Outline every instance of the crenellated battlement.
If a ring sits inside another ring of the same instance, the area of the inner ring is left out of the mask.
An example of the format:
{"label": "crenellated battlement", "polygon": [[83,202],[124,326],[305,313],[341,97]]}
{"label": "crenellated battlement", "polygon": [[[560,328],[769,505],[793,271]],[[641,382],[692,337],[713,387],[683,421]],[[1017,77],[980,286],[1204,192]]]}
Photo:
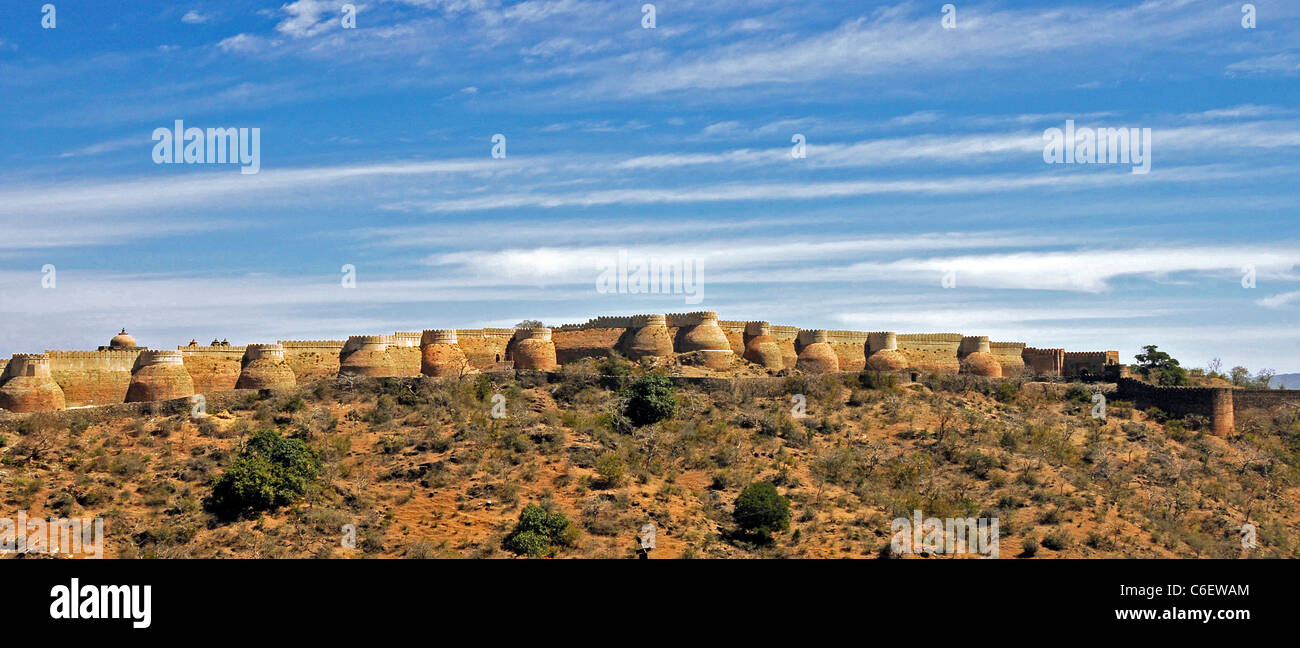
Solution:
{"label": "crenellated battlement", "polygon": [[286,349],[331,349],[336,351],[342,348],[347,342],[343,340],[323,340],[315,341],[293,340],[281,340],[277,342]]}
{"label": "crenellated battlement", "polygon": [[1091,351],[1073,352],[1065,351],[1064,356],[1067,360],[1098,361],[1113,364],[1118,362],[1118,352],[1114,351]]}
{"label": "crenellated battlement", "polygon": [[423,331],[421,338],[421,346],[433,344],[458,344],[458,330],[454,329],[431,329]]}
{"label": "crenellated battlement", "polygon": [[827,330],[827,335],[828,341],[832,343],[855,344],[865,344],[869,338],[869,333],[860,331],[838,330]]}
{"label": "crenellated battlement", "polygon": [[822,329],[800,329],[797,338],[799,344],[804,345],[808,345],[818,343],[825,343],[829,342],[829,331]]}
{"label": "crenellated battlement", "polygon": [[538,328],[523,328],[514,330],[514,340],[528,340],[530,339],[548,341],[552,339],[552,332],[550,328],[542,327]]}
{"label": "crenellated battlement", "polygon": [[392,334],[392,345],[396,347],[415,347],[420,345],[421,332],[417,331],[413,332],[396,332]]}
{"label": "crenellated battlement", "polygon": [[958,333],[923,333],[919,334],[901,334],[897,336],[900,342],[905,341],[923,343],[929,342],[944,343],[956,343],[960,344],[964,336]]}
{"label": "crenellated battlement", "polygon": [[285,348],[279,344],[248,344],[244,354],[244,360],[251,362],[252,361],[262,359],[283,359],[285,354]]}
{"label": "crenellated battlement", "polygon": [[665,314],[664,316],[666,325],[670,327],[680,327],[697,326],[711,321],[716,323],[718,316],[716,312],[706,312],[677,313]]}
{"label": "crenellated battlement", "polygon": [[[242,353],[246,350],[246,346],[180,346],[175,349],[185,354],[217,353],[220,354],[237,354]],[[107,354],[112,352],[103,352]]]}
{"label": "crenellated battlement", "polygon": [[183,366],[184,362],[184,354],[179,350],[147,350],[141,352],[137,362],[138,367],[154,366],[177,365]]}

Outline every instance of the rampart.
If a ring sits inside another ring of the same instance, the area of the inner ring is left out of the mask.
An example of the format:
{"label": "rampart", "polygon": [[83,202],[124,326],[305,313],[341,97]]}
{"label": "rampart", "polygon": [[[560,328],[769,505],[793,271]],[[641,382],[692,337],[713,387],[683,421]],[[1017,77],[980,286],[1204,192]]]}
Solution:
{"label": "rampart", "polygon": [[340,365],[340,353],[346,342],[340,340],[320,341],[282,340],[277,342],[284,347],[286,361],[293,371],[299,383],[335,377],[338,373]]}
{"label": "rampart", "polygon": [[183,355],[184,365],[194,384],[195,393],[205,393],[235,389],[241,369],[241,363],[246,351],[245,346],[182,346],[177,348]]}
{"label": "rampart", "polygon": [[1234,429],[1234,390],[1229,388],[1167,387],[1159,387],[1134,379],[1118,378],[1116,398],[1133,402],[1136,408],[1143,409],[1154,407],[1178,417],[1183,417],[1194,414],[1210,419],[1212,432],[1220,436],[1230,435]]}
{"label": "rampart", "polygon": [[1062,374],[1067,377],[1100,377],[1105,375],[1107,366],[1120,364],[1118,351],[1093,351],[1091,352],[1065,352],[1063,357]]}
{"label": "rampart", "polygon": [[1035,376],[1054,377],[1059,377],[1063,375],[1065,350],[1060,348],[1044,349],[1027,347],[1021,352],[1027,372]]}
{"label": "rampart", "polygon": [[954,374],[959,372],[960,368],[959,350],[963,337],[960,333],[930,333],[928,334],[903,334],[897,335],[898,350],[906,357],[911,367],[935,373]]}
{"label": "rampart", "polygon": [[53,379],[62,388],[68,407],[103,405],[124,402],[131,379],[131,374],[141,350],[67,351],[52,350],[46,352],[50,359],[50,369]]}
{"label": "rampart", "polygon": [[457,333],[460,347],[470,365],[477,369],[485,369],[506,361],[507,347],[514,335],[514,329],[494,328],[482,329],[458,329]]}
{"label": "rampart", "polygon": [[1023,354],[1027,344],[1019,342],[991,342],[989,344],[991,352],[1001,365],[1004,377],[1017,377],[1025,373],[1026,365]]}
{"label": "rampart", "polygon": [[[459,329],[453,342],[455,353],[446,348],[429,351],[423,338],[440,331],[402,332],[378,336],[353,336],[347,340],[280,340],[285,363],[293,374],[293,384],[303,384],[340,375],[408,377],[446,373],[453,362],[438,355],[464,355],[453,373],[510,369],[522,345],[530,346],[524,369],[549,368],[587,358],[620,354],[638,361],[652,357],[724,372],[734,366],[758,367],[769,372],[797,370],[800,365],[822,371],[858,371],[870,366],[873,370],[954,373],[961,371],[987,376],[1035,375],[1100,378],[1119,374],[1117,351],[1067,353],[1060,349],[1035,349],[1018,342],[988,342],[985,336],[964,336],[958,333],[900,334],[885,331],[811,330],[759,321],[721,320],[715,312],[699,312],[595,317],[583,323],[549,327],[555,355],[553,366],[544,333],[501,328]],[[68,407],[124,402],[142,353],[148,351],[123,331],[99,351],[48,351],[51,378],[66,395]],[[215,343],[211,346],[183,346],[174,351],[198,393],[229,391],[239,383],[246,347]],[[0,384],[13,372],[10,360],[0,360]],[[287,374],[261,381],[278,385],[290,385]],[[814,343],[821,346],[806,355],[805,349]]]}

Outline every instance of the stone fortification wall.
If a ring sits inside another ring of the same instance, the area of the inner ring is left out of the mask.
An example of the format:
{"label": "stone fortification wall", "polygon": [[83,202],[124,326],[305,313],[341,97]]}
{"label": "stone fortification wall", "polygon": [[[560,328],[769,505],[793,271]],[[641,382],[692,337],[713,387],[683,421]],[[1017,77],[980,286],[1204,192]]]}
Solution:
{"label": "stone fortification wall", "polygon": [[903,334],[897,335],[898,350],[908,359],[909,366],[924,371],[952,374],[960,372],[960,361],[958,353],[963,337],[960,333],[932,333],[930,334]]}
{"label": "stone fortification wall", "polygon": [[301,383],[336,377],[340,367],[340,354],[345,344],[343,340],[314,341],[294,340],[282,340],[277,342],[284,348],[285,360],[293,371],[298,383]]}

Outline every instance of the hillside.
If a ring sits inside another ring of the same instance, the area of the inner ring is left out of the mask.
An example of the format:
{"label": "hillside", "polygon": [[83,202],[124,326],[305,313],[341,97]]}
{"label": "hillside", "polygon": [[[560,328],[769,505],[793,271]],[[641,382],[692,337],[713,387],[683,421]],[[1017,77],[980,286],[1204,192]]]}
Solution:
{"label": "hillside", "polygon": [[[1105,423],[1092,419],[1089,386],[936,376],[902,386],[875,375],[791,376],[778,395],[676,387],[677,411],[670,419],[638,429],[622,417],[620,391],[598,373],[640,371],[624,365],[585,362],[567,366],[557,382],[523,381],[506,374],[456,380],[384,379],[321,382],[271,396],[256,395],[197,421],[179,414],[110,419],[75,412],[10,420],[0,425],[0,496],[9,510],[26,509],[30,516],[104,516],[111,557],[512,557],[501,545],[526,504],[567,515],[578,531],[556,557],[631,558],[639,527],[652,519],[659,530],[655,557],[876,557],[888,552],[891,520],[921,509],[927,517],[998,517],[1002,558],[1013,558],[1032,539],[1037,557],[1299,557],[1300,420],[1293,414],[1239,419],[1242,436],[1227,440],[1190,429],[1198,420],[1162,422],[1112,401]],[[205,510],[204,499],[253,432],[266,427],[307,442],[321,459],[321,476],[298,502],[248,519],[224,520]],[[747,483],[769,481],[791,501],[792,523],[769,544],[756,544],[733,533],[732,504]],[[1243,551],[1237,533],[1247,520],[1259,528],[1259,548]],[[791,394],[806,394],[807,418],[791,418]],[[343,526],[357,527],[356,548],[341,546]],[[495,394],[504,395],[506,419],[491,418]]]}

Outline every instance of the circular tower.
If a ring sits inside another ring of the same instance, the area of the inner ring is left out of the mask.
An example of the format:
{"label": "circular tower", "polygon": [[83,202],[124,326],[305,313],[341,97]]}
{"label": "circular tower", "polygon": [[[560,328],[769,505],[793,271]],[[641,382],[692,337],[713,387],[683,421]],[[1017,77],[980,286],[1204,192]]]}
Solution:
{"label": "circular tower", "polygon": [[1003,374],[1001,364],[990,350],[989,340],[987,336],[976,336],[974,340],[976,350],[966,355],[960,362],[960,373],[979,376],[1000,378]]}
{"label": "circular tower", "polygon": [[188,398],[195,393],[193,380],[185,368],[183,361],[183,353],[179,350],[147,350],[140,353],[125,398],[125,402],[139,402],[169,400],[181,398]]}
{"label": "circular tower", "polygon": [[236,389],[282,389],[294,387],[296,383],[295,375],[285,359],[284,348],[281,344],[250,344],[246,348],[241,364],[241,371],[235,385]]}
{"label": "circular tower", "polygon": [[52,411],[64,409],[66,405],[64,393],[51,376],[49,358],[46,354],[13,354],[8,373],[9,377],[0,388],[0,408],[19,413]]}
{"label": "circular tower", "polygon": [[803,372],[817,374],[839,372],[839,366],[838,357],[828,341],[828,336],[826,330],[810,330],[802,333],[801,337],[808,341],[799,352],[795,368]]}
{"label": "circular tower", "polygon": [[647,357],[671,357],[673,351],[672,338],[666,324],[666,317],[662,314],[633,316],[631,325],[636,331],[630,332],[622,349],[626,356],[635,360]]}
{"label": "circular tower", "polygon": [[551,371],[557,368],[556,348],[552,338],[552,332],[550,328],[526,328],[515,330],[512,356],[515,368],[532,370]]}
{"label": "circular tower", "polygon": [[470,366],[465,355],[459,346],[456,330],[424,330],[421,339],[421,374],[432,377],[457,376],[469,371]]}
{"label": "circular tower", "polygon": [[397,375],[396,367],[388,353],[387,348],[392,342],[392,337],[387,335],[375,336],[350,336],[340,355],[339,375],[345,375],[375,377],[391,377]]}
{"label": "circular tower", "polygon": [[746,326],[745,334],[747,338],[743,358],[770,370],[781,370],[784,366],[780,347],[771,334],[769,322],[748,322]]}
{"label": "circular tower", "polygon": [[678,335],[679,341],[676,351],[680,353],[696,352],[703,356],[704,366],[714,369],[723,369],[729,367],[734,357],[734,353],[725,334],[718,324],[718,317],[716,312],[691,313],[687,322],[694,322],[683,326]]}
{"label": "circular tower", "polygon": [[867,368],[877,371],[898,371],[906,368],[909,364],[907,357],[898,349],[896,332],[878,332],[869,334],[869,343],[870,354],[866,361]]}

